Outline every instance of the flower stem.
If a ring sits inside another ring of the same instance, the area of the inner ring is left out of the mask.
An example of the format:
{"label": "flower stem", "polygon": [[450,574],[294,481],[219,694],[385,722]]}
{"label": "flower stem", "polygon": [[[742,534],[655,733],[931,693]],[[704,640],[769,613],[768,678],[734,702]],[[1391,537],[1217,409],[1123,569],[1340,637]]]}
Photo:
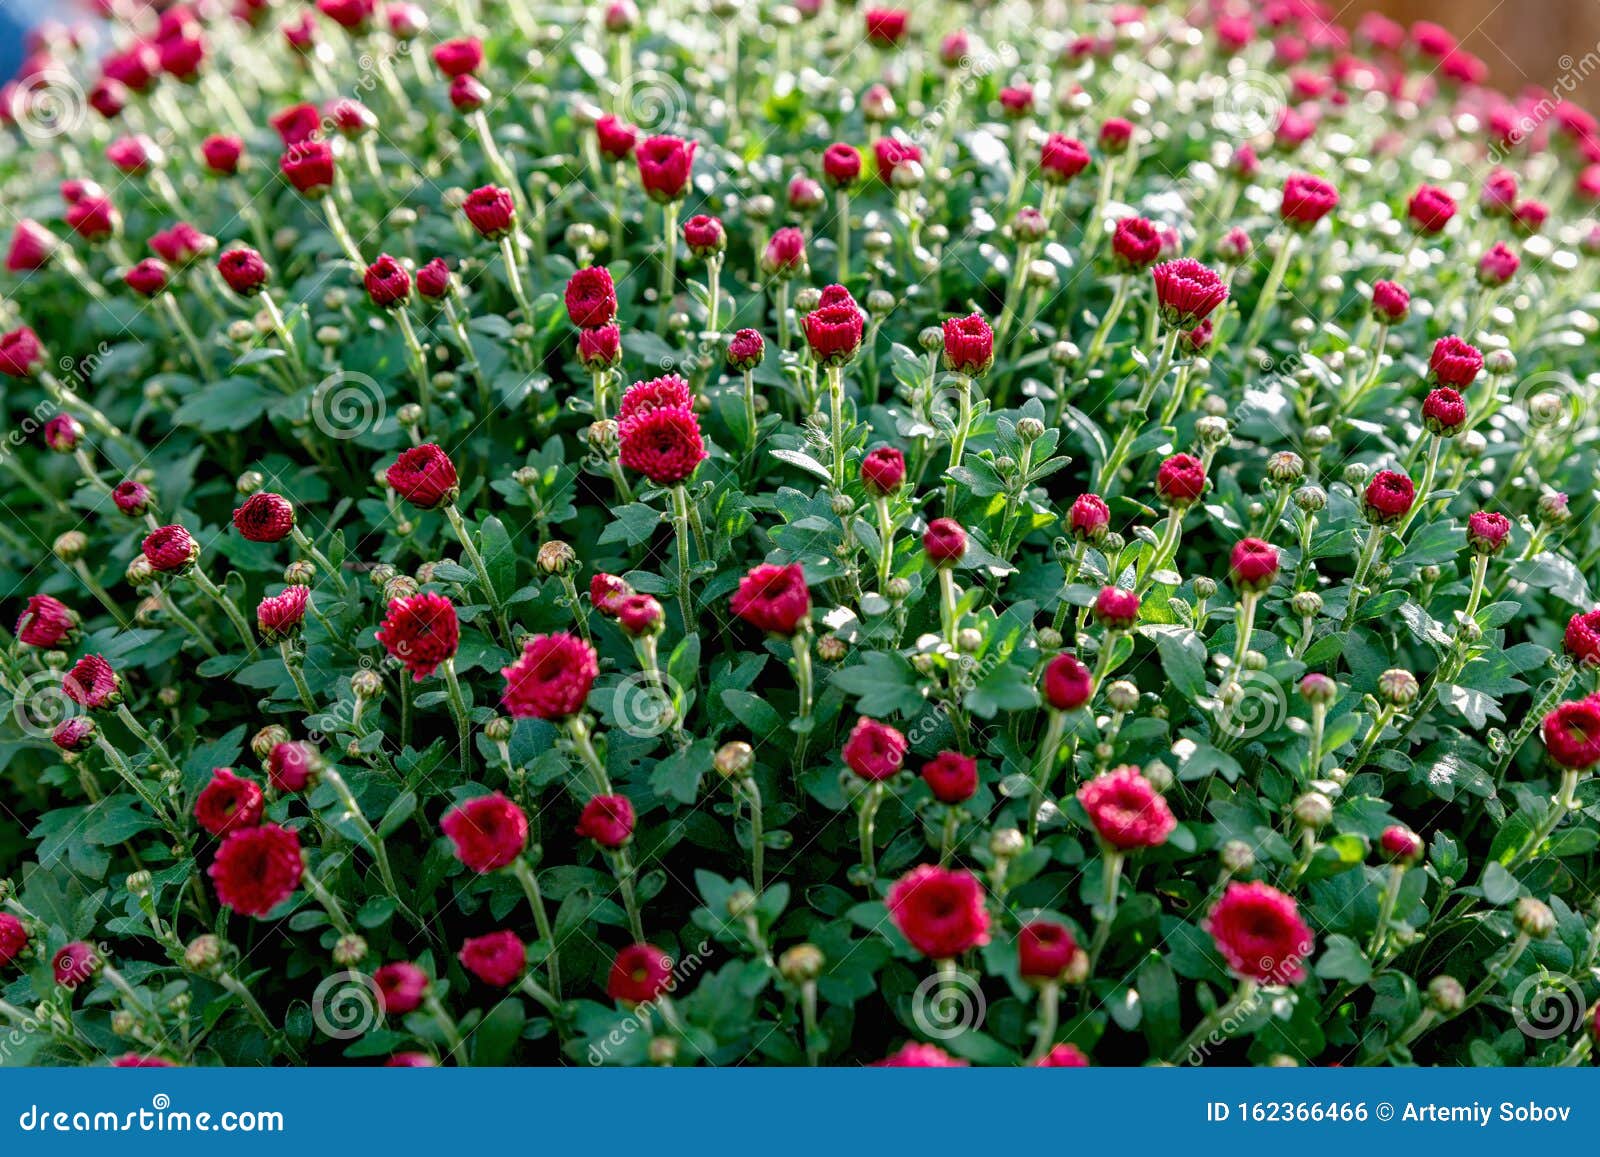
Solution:
{"label": "flower stem", "polygon": [[525,857],[519,855],[512,865],[513,870],[533,912],[536,928],[541,940],[549,943],[549,954],[546,961],[550,989],[559,1002],[561,989],[557,944],[545,907],[535,870]]}

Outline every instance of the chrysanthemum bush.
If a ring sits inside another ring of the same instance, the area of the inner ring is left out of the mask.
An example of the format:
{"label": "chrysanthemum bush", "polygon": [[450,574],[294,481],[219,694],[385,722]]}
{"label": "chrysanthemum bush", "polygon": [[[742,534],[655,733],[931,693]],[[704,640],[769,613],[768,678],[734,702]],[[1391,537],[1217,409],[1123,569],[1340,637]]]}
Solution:
{"label": "chrysanthemum bush", "polygon": [[1583,1064],[1593,1055],[1600,954],[1600,723],[1594,423],[1600,132],[1570,100],[1500,97],[1444,29],[1368,19],[1349,34],[1312,0],[1155,7],[941,3],[898,12],[824,3],[492,4],[108,4],[96,29],[44,31],[6,99],[5,510],[0,555],[17,629],[6,650],[0,1002],[7,1062],[190,1064]]}

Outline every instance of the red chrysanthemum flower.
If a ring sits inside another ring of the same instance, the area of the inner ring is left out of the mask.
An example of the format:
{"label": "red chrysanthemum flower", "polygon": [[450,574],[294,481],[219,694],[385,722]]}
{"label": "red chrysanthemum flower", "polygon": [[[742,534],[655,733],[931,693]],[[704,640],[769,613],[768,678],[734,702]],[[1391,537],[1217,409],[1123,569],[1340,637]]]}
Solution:
{"label": "red chrysanthemum flower", "polygon": [[215,768],[210,781],[197,797],[194,809],[195,819],[203,829],[215,836],[221,836],[230,831],[254,826],[260,823],[266,803],[260,787],[252,781],[236,775],[230,768]]}
{"label": "red chrysanthemum flower", "polygon": [[435,257],[418,269],[415,280],[417,292],[425,299],[431,301],[441,301],[449,295],[452,285],[452,275],[448,264],[442,257]]}
{"label": "red chrysanthemum flower", "polygon": [[1283,187],[1280,214],[1285,223],[1297,230],[1309,230],[1334,210],[1340,202],[1337,190],[1327,182],[1306,174],[1293,174],[1287,178]]}
{"label": "red chrysanthemum flower", "polygon": [[305,741],[284,741],[274,745],[268,756],[267,767],[269,781],[275,791],[293,794],[304,791],[322,769],[323,762],[320,753],[312,743]]}
{"label": "red chrysanthemum flower", "polygon": [[462,212],[476,231],[487,240],[497,241],[508,235],[512,230],[515,218],[515,205],[511,192],[499,186],[487,185],[474,190],[463,200]]}
{"label": "red chrysanthemum flower", "polygon": [[1458,390],[1466,388],[1474,381],[1483,367],[1483,356],[1480,350],[1458,337],[1451,335],[1438,340],[1431,351],[1429,362],[1429,380],[1434,383],[1449,386]]}
{"label": "red chrysanthemum flower", "polygon": [[662,950],[646,943],[637,943],[627,946],[618,952],[609,971],[607,982],[607,993],[613,1000],[629,1005],[645,1004],[675,987],[673,958]]}
{"label": "red chrysanthemum flower", "polygon": [[62,752],[79,753],[87,750],[93,743],[96,730],[93,720],[82,716],[75,716],[64,720],[56,727],[51,737],[53,744]]}
{"label": "red chrysanthemum flower", "polygon": [[692,217],[683,224],[683,239],[694,256],[703,259],[722,252],[727,246],[727,233],[722,221],[714,216],[700,214]]}
{"label": "red chrysanthemum flower", "polygon": [[405,268],[394,257],[382,253],[365,271],[363,281],[364,286],[372,303],[377,307],[387,309],[403,306],[411,296],[411,278]]}
{"label": "red chrysanthemum flower", "polygon": [[123,278],[124,284],[133,292],[147,298],[152,297],[166,290],[170,279],[170,271],[166,264],[157,258],[146,258],[136,263],[125,272]]}
{"label": "red chrysanthemum flower", "polygon": [[619,405],[618,419],[619,425],[639,416],[663,409],[693,410],[694,396],[688,382],[681,375],[669,374],[654,379],[633,383],[624,393]]}
{"label": "red chrysanthemum flower", "polygon": [[305,195],[314,197],[323,195],[332,187],[335,175],[335,162],[332,148],[325,140],[309,139],[290,145],[281,155],[279,165],[282,174],[296,190]]}
{"label": "red chrysanthemum flower", "polygon": [[1363,508],[1369,520],[1375,523],[1387,524],[1399,521],[1410,511],[1415,496],[1413,483],[1406,474],[1384,469],[1376,474],[1363,493]]}
{"label": "red chrysanthemum flower", "polygon": [[921,777],[937,800],[948,805],[963,803],[975,794],[978,784],[977,763],[972,757],[953,751],[942,751],[921,768]]}
{"label": "red chrysanthemum flower", "polygon": [[1600,665],[1600,607],[1589,612],[1573,614],[1570,619],[1565,630],[1563,643],[1566,653],[1579,663],[1589,666]]}
{"label": "red chrysanthemum flower", "polygon": [[650,595],[635,593],[625,597],[618,608],[616,618],[621,629],[632,638],[641,638],[657,634],[663,629],[665,620],[664,611],[659,601]]}
{"label": "red chrysanthemum flower", "polygon": [[1072,503],[1066,520],[1069,533],[1077,540],[1090,543],[1100,543],[1109,529],[1110,515],[1109,507],[1100,496],[1092,493],[1078,496]]}
{"label": "red chrysanthemum flower", "polygon": [[417,682],[433,674],[440,664],[455,657],[459,644],[459,624],[456,609],[450,600],[436,593],[424,592],[390,600],[385,620],[378,629],[377,638],[392,658],[404,664]]}
{"label": "red chrysanthemum flower", "polygon": [[58,243],[54,234],[32,219],[24,218],[14,227],[6,259],[7,272],[20,273],[35,271],[47,265],[54,254]]}
{"label": "red chrysanthemum flower", "polygon": [[283,496],[269,491],[260,491],[251,495],[233,513],[233,525],[242,537],[250,541],[264,543],[276,543],[288,536],[295,526],[295,512],[293,504]]}
{"label": "red chrysanthemum flower", "polygon": [[0,336],[0,372],[12,378],[27,379],[37,374],[44,361],[43,347],[34,331],[25,325]]}
{"label": "red chrysanthemum flower", "polygon": [[1141,217],[1119,219],[1115,224],[1112,240],[1113,256],[1119,268],[1127,272],[1135,272],[1148,268],[1160,257],[1162,248],[1162,230],[1152,222]]}
{"label": "red chrysanthemum flower", "polygon": [[770,277],[790,277],[803,272],[807,267],[805,236],[800,229],[791,227],[777,229],[770,237],[760,259],[760,267],[763,273]]}
{"label": "red chrysanthemum flower", "polygon": [[988,944],[990,920],[985,904],[983,887],[970,872],[925,864],[913,869],[891,886],[887,896],[888,913],[894,924],[916,950],[933,960],[951,960],[970,950]]}
{"label": "red chrysanthemum flower", "polygon": [[598,673],[598,661],[593,648],[573,634],[535,635],[527,641],[518,660],[500,671],[507,682],[501,702],[514,718],[532,717],[555,721],[565,720],[581,710]]}
{"label": "red chrysanthemum flower", "polygon": [[1044,180],[1051,184],[1062,185],[1069,182],[1089,166],[1091,159],[1088,149],[1081,141],[1057,132],[1049,134],[1041,147],[1039,167]]}
{"label": "red chrysanthemum flower", "polygon": [[915,144],[885,135],[878,138],[873,144],[875,165],[879,178],[886,184],[891,183],[896,169],[910,163],[922,163],[923,157],[920,148]]}
{"label": "red chrysanthemum flower", "polygon": [[926,556],[937,567],[948,567],[956,565],[966,554],[968,539],[964,528],[951,518],[939,518],[930,522],[923,535],[923,544]]}
{"label": "red chrysanthemum flower", "polygon": [[248,247],[237,247],[223,252],[218,259],[217,268],[223,279],[233,291],[243,296],[250,296],[260,293],[269,281],[270,271],[264,260],[258,252]]}
{"label": "red chrysanthemum flower", "polygon": [[813,356],[818,363],[826,367],[844,365],[853,359],[861,347],[865,330],[865,316],[848,292],[831,296],[824,290],[824,304],[804,317],[802,327]]}
{"label": "red chrysanthemum flower", "polygon": [[103,241],[113,236],[121,227],[120,215],[111,201],[107,197],[96,195],[86,195],[72,204],[64,219],[75,234],[91,244]]}
{"label": "red chrysanthemum flower", "polygon": [[121,702],[121,684],[119,675],[101,655],[91,654],[83,657],[64,676],[62,686],[67,697],[80,706],[93,710],[105,707],[113,707]]}
{"label": "red chrysanthemum flower", "polygon": [[1503,242],[1498,242],[1482,255],[1477,266],[1477,277],[1480,284],[1486,287],[1497,288],[1506,285],[1513,278],[1520,268],[1521,260],[1518,254]]}
{"label": "red chrysanthemum flower", "polygon": [[1410,198],[1407,205],[1407,217],[1417,231],[1426,235],[1437,235],[1445,229],[1457,213],[1457,205],[1454,199],[1442,189],[1424,183]]}
{"label": "red chrysanthemum flower", "polygon": [[1092,608],[1092,614],[1097,623],[1110,630],[1127,630],[1137,622],[1140,608],[1140,597],[1132,590],[1109,586],[1102,589],[1097,596]]}
{"label": "red chrysanthemum flower", "polygon": [[60,948],[52,958],[52,972],[55,985],[72,990],[89,981],[100,972],[104,964],[102,956],[93,944],[85,941],[73,941]]}
{"label": "red chrysanthemum flower", "polygon": [[894,727],[863,716],[855,724],[842,749],[842,757],[847,766],[862,779],[875,782],[890,778],[901,769],[908,746],[905,736]]}
{"label": "red chrysanthemum flower", "polygon": [[244,153],[244,144],[241,138],[227,135],[213,135],[204,139],[201,144],[201,156],[206,167],[213,175],[228,176],[236,174]]}
{"label": "red chrysanthemum flower", "polygon": [[273,644],[296,636],[301,632],[305,615],[308,608],[310,592],[308,586],[290,585],[277,595],[263,598],[257,607],[257,624],[264,641]]}
{"label": "red chrysanthemum flower", "polygon": [[905,479],[906,465],[903,454],[895,447],[881,446],[870,451],[863,458],[860,465],[860,477],[863,485],[868,492],[876,497],[887,497],[897,492]]}
{"label": "red chrysanthemum flower", "polygon": [[456,469],[448,454],[436,444],[426,443],[405,450],[387,470],[385,476],[388,485],[405,500],[421,509],[434,509],[454,502],[460,493]]}
{"label": "red chrysanthemum flower", "polygon": [[779,565],[759,564],[751,569],[741,580],[730,600],[730,607],[735,615],[759,629],[773,634],[791,636],[808,620],[812,603],[802,567],[798,564]]}
{"label": "red chrysanthemum flower", "polygon": [[628,842],[634,830],[635,812],[631,801],[625,796],[617,794],[592,796],[582,810],[575,832],[578,836],[592,840],[603,848],[618,849]]}
{"label": "red chrysanthemum flower", "polygon": [[1410,829],[1401,825],[1390,825],[1383,830],[1380,836],[1379,844],[1384,856],[1392,862],[1409,865],[1419,861],[1424,851],[1424,845],[1420,836]]}
{"label": "red chrysanthemum flower", "polygon": [[434,47],[431,54],[435,64],[444,75],[453,77],[474,73],[483,65],[484,53],[482,42],[476,37],[463,37],[442,42]]}
{"label": "red chrysanthemum flower", "polygon": [[1431,391],[1424,400],[1421,410],[1424,426],[1433,434],[1444,437],[1454,436],[1465,425],[1467,414],[1466,404],[1458,392],[1450,387],[1440,387]]}
{"label": "red chrysanthemum flower", "polygon": [[1230,574],[1234,587],[1241,591],[1263,591],[1270,587],[1277,576],[1280,562],[1278,549],[1258,538],[1245,538],[1236,543],[1230,554]]}
{"label": "red chrysanthemum flower", "polygon": [[394,962],[380,967],[372,973],[372,979],[377,988],[383,1011],[388,1015],[403,1015],[418,1009],[425,999],[430,983],[427,974],[415,964],[407,962]]}
{"label": "red chrysanthemum flower", "polygon": [[653,410],[619,423],[620,461],[624,467],[642,474],[657,486],[675,485],[691,477],[707,455],[696,415],[690,409],[673,407]]}
{"label": "red chrysanthemum flower", "polygon": [[600,117],[595,126],[597,140],[602,156],[613,162],[623,161],[634,152],[640,136],[636,129],[612,115]]}
{"label": "red chrysanthemum flower", "polygon": [[58,413],[46,422],[43,432],[43,441],[48,448],[58,453],[72,453],[81,443],[85,435],[84,427],[73,415],[66,413]]}
{"label": "red chrysanthemum flower", "polygon": [[291,896],[301,879],[303,868],[301,847],[296,834],[275,824],[236,830],[226,836],[209,870],[220,902],[243,915],[264,917]]}
{"label": "red chrysanthemum flower", "polygon": [[[1477,511],[1468,516],[1467,527],[1468,546],[1476,553],[1492,555],[1498,554],[1505,547],[1512,525],[1506,516],[1497,512]],[[1600,638],[1596,640],[1596,658],[1600,660]],[[1600,628],[1600,620],[1597,620],[1596,628]]]}
{"label": "red chrysanthemum flower", "polygon": [[927,1067],[931,1068],[944,1067],[969,1067],[971,1063],[964,1059],[954,1057],[937,1046],[913,1041],[906,1044],[894,1053],[880,1061],[874,1063],[874,1067]]}
{"label": "red chrysanthemum flower", "polygon": [[1046,667],[1042,681],[1043,696],[1047,704],[1056,710],[1065,711],[1075,710],[1086,705],[1093,698],[1094,685],[1091,670],[1074,655],[1067,653],[1062,653],[1053,657]]}
{"label": "red chrysanthemum flower", "polygon": [[839,189],[848,189],[859,180],[863,167],[862,155],[859,150],[850,144],[839,142],[831,145],[824,151],[822,162],[823,174],[830,184]]}
{"label": "red chrysanthemum flower", "polygon": [[1132,123],[1122,118],[1114,117],[1106,119],[1102,124],[1097,138],[1100,149],[1109,155],[1120,155],[1126,153],[1131,143],[1134,130]]}
{"label": "red chrysanthemum flower", "polygon": [[504,930],[465,940],[457,957],[466,970],[483,982],[495,987],[507,987],[518,980],[526,967],[526,946],[514,932]]}
{"label": "red chrysanthemum flower", "polygon": [[1584,699],[1562,703],[1544,717],[1540,732],[1551,760],[1565,769],[1588,770],[1600,763],[1600,697],[1591,696]]}
{"label": "red chrysanthemum flower", "polygon": [[1125,851],[1163,845],[1176,826],[1176,820],[1165,800],[1137,767],[1126,765],[1096,777],[1079,788],[1076,798],[1088,814],[1091,823],[1102,840],[1113,848]]}
{"label": "red chrysanthemum flower", "polygon": [[0,968],[8,965],[18,957],[27,947],[29,940],[26,928],[18,918],[9,912],[0,912]]}
{"label": "red chrysanthemum flower", "polygon": [[1229,292],[1226,283],[1215,271],[1191,259],[1183,258],[1154,266],[1152,273],[1163,322],[1169,326],[1186,330],[1194,329],[1228,298]]}
{"label": "red chrysanthemum flower", "polygon": [[180,222],[170,229],[157,232],[150,237],[148,243],[156,255],[174,267],[183,268],[214,252],[217,244],[216,239],[206,234],[187,222]]}
{"label": "red chrysanthemum flower", "polygon": [[1295,900],[1267,884],[1233,882],[1207,916],[1204,926],[1234,974],[1261,984],[1285,985],[1297,983],[1306,976],[1305,964],[1314,948],[1314,935],[1299,914]]}
{"label": "red chrysanthemum flower", "polygon": [[456,857],[472,871],[484,873],[510,866],[526,848],[528,836],[528,822],[525,814],[515,802],[498,792],[464,801],[446,812],[440,822],[441,829],[452,841]]}
{"label": "red chrysanthemum flower", "polygon": [[1391,326],[1402,324],[1409,317],[1411,297],[1406,289],[1392,281],[1380,280],[1374,284],[1372,296],[1372,313],[1374,320],[1381,324]]}
{"label": "red chrysanthemum flower", "polygon": [[1035,1067],[1089,1067],[1089,1057],[1075,1046],[1069,1043],[1062,1043],[1054,1046],[1034,1063]]}
{"label": "red chrysanthemum flower", "polygon": [[765,343],[761,334],[757,330],[747,328],[737,331],[730,340],[726,353],[726,359],[729,369],[742,373],[750,371],[760,365],[764,357]]}
{"label": "red chrysanthemum flower", "polygon": [[962,318],[948,318],[943,323],[943,342],[942,363],[947,370],[973,377],[981,376],[991,368],[994,360],[994,335],[990,326],[980,314],[974,313]]}
{"label": "red chrysanthemum flower", "polygon": [[143,553],[152,568],[160,573],[182,573],[193,565],[199,554],[199,546],[184,526],[174,524],[158,528],[145,537],[142,544]]}
{"label": "red chrysanthemum flower", "polygon": [[605,266],[591,266],[576,271],[567,282],[564,295],[566,309],[572,324],[580,328],[589,328],[605,325],[615,320],[618,304],[613,279]]}
{"label": "red chrysanthemum flower", "polygon": [[1086,963],[1086,955],[1069,929],[1057,921],[1045,919],[1036,919],[1022,926],[1017,936],[1017,948],[1019,972],[1023,979],[1034,982],[1059,982]]}
{"label": "red chrysanthemum flower", "polygon": [[888,9],[874,8],[866,10],[864,17],[865,34],[869,43],[880,48],[891,48],[899,45],[906,38],[910,14],[905,9]]}
{"label": "red chrysanthemum flower", "polygon": [[1162,461],[1156,476],[1156,489],[1161,498],[1169,505],[1180,509],[1191,505],[1205,493],[1207,478],[1205,464],[1199,459],[1186,453],[1177,453]]}
{"label": "red chrysanthemum flower", "polygon": [[613,368],[621,362],[621,329],[615,322],[607,325],[581,330],[579,334],[578,353],[579,361],[588,372],[595,373]]}
{"label": "red chrysanthemum flower", "polygon": [[21,644],[46,649],[69,646],[76,637],[80,621],[78,614],[59,600],[50,595],[38,594],[30,597],[16,624],[16,635]]}
{"label": "red chrysanthemum flower", "polygon": [[624,580],[616,576],[597,572],[590,581],[589,593],[591,604],[599,614],[614,618],[620,613],[621,605],[626,598],[634,593],[632,587]]}
{"label": "red chrysanthemum flower", "polygon": [[687,193],[697,143],[668,135],[657,135],[649,138],[638,144],[634,154],[641,184],[650,199],[660,202],[678,201]]}

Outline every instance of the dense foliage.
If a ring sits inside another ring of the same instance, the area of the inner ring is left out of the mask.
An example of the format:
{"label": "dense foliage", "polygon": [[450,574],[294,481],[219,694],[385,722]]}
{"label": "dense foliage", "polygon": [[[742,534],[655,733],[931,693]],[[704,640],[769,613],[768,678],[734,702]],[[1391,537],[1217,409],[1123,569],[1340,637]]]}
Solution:
{"label": "dense foliage", "polygon": [[788,1064],[1580,1064],[1591,1056],[1600,983],[1600,731],[1595,422],[1600,132],[1565,94],[1504,98],[1444,29],[1368,19],[1348,34],[1316,0],[1164,5],[933,3],[903,13],[814,0],[543,4],[107,0],[95,29],[46,29],[5,99],[4,469],[0,570],[18,626],[0,661],[9,707],[0,744],[0,1053],[7,1063]]}

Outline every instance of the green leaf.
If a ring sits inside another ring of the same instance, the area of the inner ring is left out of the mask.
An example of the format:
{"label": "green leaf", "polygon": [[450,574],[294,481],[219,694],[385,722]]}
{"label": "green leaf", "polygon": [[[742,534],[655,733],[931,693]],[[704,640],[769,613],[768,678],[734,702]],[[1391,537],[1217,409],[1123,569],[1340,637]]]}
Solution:
{"label": "green leaf", "polygon": [[1187,627],[1177,626],[1147,625],[1139,628],[1139,633],[1155,642],[1164,673],[1179,692],[1190,699],[1205,693],[1207,650],[1204,642],[1196,631]]}
{"label": "green leaf", "polygon": [[615,518],[604,530],[598,540],[599,544],[623,543],[630,547],[635,547],[649,540],[662,523],[662,514],[654,508],[643,503],[633,503],[614,510]]}
{"label": "green leaf", "polygon": [[876,718],[882,718],[899,714],[913,714],[922,710],[924,699],[917,674],[905,658],[894,653],[872,651],[865,653],[861,663],[835,671],[830,680],[833,685],[848,694],[859,697],[856,706],[857,713]]}
{"label": "green leaf", "polygon": [[1364,984],[1372,977],[1372,967],[1359,946],[1347,936],[1335,934],[1327,938],[1323,952],[1315,967],[1315,974],[1322,979],[1343,980],[1353,984]]}
{"label": "green leaf", "polygon": [[508,598],[516,588],[517,558],[510,537],[500,519],[492,515],[483,519],[479,527],[480,549],[491,584],[502,601]]}
{"label": "green leaf", "polygon": [[722,692],[721,701],[738,720],[751,730],[752,741],[757,743],[783,730],[785,725],[782,717],[763,697],[741,690],[729,689]]}
{"label": "green leaf", "polygon": [[1491,904],[1498,906],[1506,905],[1517,897],[1521,889],[1521,885],[1505,866],[1497,861],[1491,861],[1486,865],[1481,886],[1485,899]]}

